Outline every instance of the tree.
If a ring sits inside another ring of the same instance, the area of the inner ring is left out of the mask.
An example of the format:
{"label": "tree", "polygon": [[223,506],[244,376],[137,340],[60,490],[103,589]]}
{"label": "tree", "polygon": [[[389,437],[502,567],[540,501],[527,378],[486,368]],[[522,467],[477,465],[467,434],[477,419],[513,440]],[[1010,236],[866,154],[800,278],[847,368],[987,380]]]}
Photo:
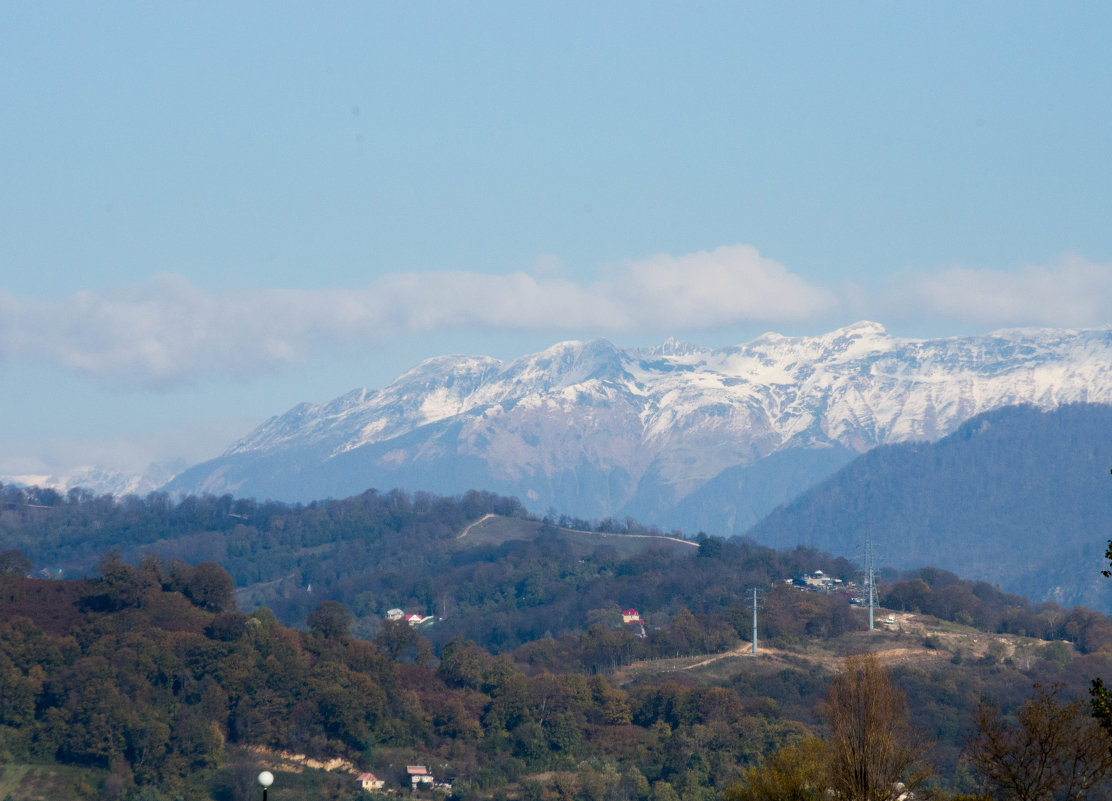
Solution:
{"label": "tree", "polygon": [[730,786],[722,796],[723,801],[821,801],[826,784],[825,768],[827,760],[825,745],[818,737],[808,737],[796,744],[783,747],[758,765],[746,771],[741,782]]}
{"label": "tree", "polygon": [[[1107,733],[1112,736],[1112,691],[1105,687],[1101,678],[1094,678],[1091,683],[1090,693],[1091,699],[1091,712],[1093,716]],[[1105,557],[1112,569],[1112,538],[1107,543]],[[1112,577],[1112,570],[1106,568],[1100,572],[1106,578]]]}
{"label": "tree", "polygon": [[486,653],[472,642],[464,640],[457,635],[443,647],[437,671],[440,677],[451,686],[475,689],[480,687],[487,657]]}
{"label": "tree", "polygon": [[392,659],[396,661],[412,646],[416,645],[418,638],[416,631],[403,619],[385,620],[374,640],[375,644]]}
{"label": "tree", "polygon": [[889,673],[873,655],[847,656],[844,670],[835,677],[829,689],[823,710],[830,728],[830,735],[827,741],[829,786],[834,798],[850,801],[893,801],[912,791],[931,774],[925,760],[927,747],[921,736],[908,722],[906,696],[893,682]]}
{"label": "tree", "polygon": [[10,549],[0,552],[0,574],[5,575],[26,575],[30,573],[33,567],[32,563],[22,552],[17,549]]}
{"label": "tree", "polygon": [[191,569],[183,588],[183,593],[199,608],[214,612],[230,611],[235,609],[235,589],[233,579],[216,562],[201,562]]}
{"label": "tree", "polygon": [[1014,725],[1005,718],[999,706],[982,701],[974,715],[974,727],[966,745],[966,754],[975,773],[979,776],[982,790],[993,798],[1022,801],[1108,798],[1112,779],[1112,739],[1086,710],[1082,700],[1066,701],[1060,699],[1061,685],[1044,686],[1036,685],[1034,695],[1016,711]]}
{"label": "tree", "polygon": [[102,578],[103,585],[106,590],[102,597],[110,609],[118,609],[140,606],[146,596],[158,589],[154,577],[123,562],[119,550],[114,548],[98,560],[97,566]]}
{"label": "tree", "polygon": [[213,639],[228,642],[234,641],[244,634],[247,628],[246,623],[247,619],[243,614],[224,612],[216,615],[208,625],[205,631],[206,635]]}
{"label": "tree", "polygon": [[349,629],[352,617],[349,611],[343,604],[332,600],[324,600],[315,609],[308,614],[306,622],[311,632],[326,639],[346,639],[349,634]]}

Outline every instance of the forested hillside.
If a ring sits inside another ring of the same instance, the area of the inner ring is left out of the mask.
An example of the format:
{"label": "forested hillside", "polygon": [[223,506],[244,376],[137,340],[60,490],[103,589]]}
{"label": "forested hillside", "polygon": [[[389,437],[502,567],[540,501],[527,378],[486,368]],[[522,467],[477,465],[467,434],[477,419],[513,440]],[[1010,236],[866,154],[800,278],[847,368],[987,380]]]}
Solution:
{"label": "forested hillside", "polygon": [[850,557],[861,554],[867,537],[871,538],[881,562],[903,568],[931,565],[957,571],[967,578],[980,579],[1038,600],[1049,599],[1112,611],[1112,588],[1088,567],[1100,563],[1112,513],[1112,406],[1077,404],[1046,412],[1028,407],[1008,407],[976,417],[939,442],[877,447],[750,529],[746,535],[775,549],[805,544]]}
{"label": "forested hillside", "polygon": [[[124,561],[137,564],[145,558],[219,563],[233,577],[244,609],[266,604],[287,625],[302,626],[309,611],[326,599],[343,603],[354,616],[353,630],[366,638],[377,635],[390,608],[439,619],[426,632],[436,644],[461,635],[495,651],[507,651],[540,638],[583,633],[594,623],[619,621],[622,608],[639,608],[654,633],[684,608],[718,632],[734,631],[728,620],[744,615],[738,589],[752,585],[767,586],[780,579],[819,569],[846,579],[854,573],[851,564],[810,549],[780,554],[744,543],[701,537],[702,547],[685,547],[680,555],[672,543],[639,536],[620,541],[616,534],[647,533],[631,522],[602,521],[597,527],[610,536],[597,538],[594,545],[556,524],[583,529],[586,520],[527,521],[517,501],[475,491],[456,499],[420,494],[368,492],[350,499],[306,505],[257,504],[228,497],[187,498],[176,504],[161,495],[123,500],[7,489],[10,508],[1,519],[3,542],[18,548],[45,575],[95,574],[95,558],[115,547]],[[492,544],[477,537],[459,539],[465,528],[487,514],[496,514],[529,530],[521,539]]]}
{"label": "forested hillside", "polygon": [[[958,756],[978,697],[995,697],[1010,709],[1030,694],[1033,683],[1065,682],[1063,691],[1077,698],[1093,677],[1112,676],[1112,623],[1098,612],[1030,601],[936,568],[884,573],[879,601],[897,620],[869,633],[865,610],[851,602],[858,573],[850,562],[808,547],[782,550],[699,534],[692,544],[663,539],[630,521],[595,524],[567,518],[528,520],[514,500],[477,492],[457,498],[370,492],[344,500],[295,507],[222,498],[107,498],[6,488],[0,520],[0,750],[20,765],[63,764],[86,771],[75,796],[152,801],[174,798],[248,798],[251,771],[283,751],[346,760],[352,770],[371,769],[399,779],[403,765],[428,762],[465,798],[509,797],[537,801],[710,801],[780,747],[826,730],[819,706],[843,655],[867,650],[887,654],[914,721],[936,740],[934,783],[955,788],[972,786]],[[360,792],[331,774],[303,786],[303,798],[353,799]],[[751,588],[761,589],[760,657],[751,656]],[[423,618],[420,625],[384,618],[394,607]],[[822,593],[806,583],[818,571],[834,584]],[[639,618],[622,622],[631,606]]]}
{"label": "forested hillside", "polygon": [[[1000,639],[1011,644],[973,652],[953,643],[977,643],[976,630],[939,630],[939,635],[851,632],[835,637],[780,631],[766,657],[724,656],[712,666],[640,663],[636,680],[613,668],[628,663],[622,631],[602,623],[579,644],[602,658],[552,671],[543,666],[563,645],[538,643],[512,655],[495,656],[459,638],[436,650],[415,630],[412,654],[391,649],[391,637],[372,644],[351,636],[344,607],[327,601],[310,613],[307,632],[283,627],[265,607],[246,615],[232,610],[231,580],[217,566],[147,563],[139,569],[109,558],[102,563],[104,578],[69,581],[0,576],[0,749],[7,765],[63,764],[82,768],[81,781],[64,789],[72,797],[139,800],[252,798],[251,778],[260,767],[278,765],[282,752],[343,761],[344,766],[307,783],[291,773],[282,776],[287,788],[296,780],[300,798],[350,800],[360,796],[354,773],[368,768],[400,788],[406,764],[428,764],[458,798],[595,799],[602,801],[711,801],[778,748],[826,730],[818,710],[842,649],[905,653],[910,643],[927,656],[896,669],[892,677],[910,702],[909,719],[939,741],[932,754],[934,785],[969,786],[957,756],[977,698],[989,695],[1012,707],[1029,694],[1032,682],[1065,681],[1063,692],[1078,694],[1089,676],[1112,675],[1107,620],[1101,618],[1081,649],[1020,638]],[[929,606],[970,587],[938,572],[893,585],[893,594]],[[785,589],[798,605],[786,616],[795,620],[815,615],[823,596]],[[682,611],[670,625],[672,638],[696,637],[699,629]]]}
{"label": "forested hillside", "polygon": [[[633,522],[601,521],[595,538],[586,535],[587,521],[568,518],[529,520],[515,500],[474,491],[458,498],[371,491],[352,498],[302,506],[210,497],[188,498],[175,503],[163,495],[123,499],[10,488],[0,489],[6,501],[0,520],[1,562],[17,552],[28,564],[15,571],[47,576],[100,575],[98,561],[111,552],[122,564],[218,565],[231,576],[241,610],[268,606],[286,626],[305,627],[308,614],[325,600],[342,604],[352,616],[351,631],[368,639],[387,634],[385,614],[393,608],[429,619],[420,631],[435,647],[461,636],[493,652],[508,652],[535,642],[563,642],[611,628],[625,636],[627,658],[727,649],[750,634],[747,588],[773,589],[766,600],[768,636],[834,636],[855,627],[848,616],[847,591],[833,596],[808,595],[809,612],[796,615],[799,593],[785,592],[784,582],[818,570],[845,583],[861,577],[853,563],[807,546],[776,551],[749,541],[698,535],[687,548],[652,536]],[[952,621],[960,611],[985,630],[1014,631],[1079,643],[1090,624],[1066,632],[1064,622],[1077,615],[1049,602],[1039,605],[936,569],[917,572],[918,581],[882,585],[897,608],[927,612]],[[681,612],[691,617],[686,644],[673,640],[671,625]],[[638,609],[647,634],[621,625],[621,610]],[[503,524],[499,536],[485,536],[482,521],[492,515]],[[564,655],[571,663],[593,670],[589,657]]]}

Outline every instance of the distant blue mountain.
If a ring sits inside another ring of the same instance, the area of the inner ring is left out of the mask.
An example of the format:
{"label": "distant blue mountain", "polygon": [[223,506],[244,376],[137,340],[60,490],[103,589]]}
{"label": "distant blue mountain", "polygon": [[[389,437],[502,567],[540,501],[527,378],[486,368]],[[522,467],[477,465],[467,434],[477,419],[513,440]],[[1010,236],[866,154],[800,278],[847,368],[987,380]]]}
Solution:
{"label": "distant blue mountain", "polygon": [[1075,403],[1046,412],[1029,406],[999,409],[975,417],[936,443],[907,443],[879,447],[863,455],[750,528],[746,536],[775,548],[807,544],[861,561],[865,539],[871,537],[879,563],[902,567],[937,566],[1039,600],[1054,600],[1066,605],[1081,604],[1112,613],[1112,580],[1101,577],[1107,540],[1112,536],[1112,406]]}

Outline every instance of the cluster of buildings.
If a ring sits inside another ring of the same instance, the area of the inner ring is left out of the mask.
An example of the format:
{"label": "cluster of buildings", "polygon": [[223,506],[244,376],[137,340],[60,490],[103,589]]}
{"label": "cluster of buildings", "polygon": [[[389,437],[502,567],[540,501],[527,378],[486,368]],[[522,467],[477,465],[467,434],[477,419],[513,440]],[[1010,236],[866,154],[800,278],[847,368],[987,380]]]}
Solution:
{"label": "cluster of buildings", "polygon": [[[410,790],[427,789],[438,790],[450,793],[452,789],[452,783],[444,781],[438,782],[425,765],[409,765],[405,768]],[[357,776],[363,790],[369,792],[379,791],[394,792],[393,790],[385,790],[385,780],[378,778],[373,773],[367,772]]]}
{"label": "cluster of buildings", "polygon": [[[813,573],[783,580],[784,584],[795,587],[803,591],[827,594],[836,592],[848,596],[851,604],[862,606],[869,606],[868,589],[868,580],[861,584],[850,581],[845,581],[827,576],[820,570]],[[883,622],[890,626],[895,625],[896,621],[894,615],[888,615]]]}
{"label": "cluster of buildings", "polygon": [[415,627],[427,624],[431,624],[434,620],[434,616],[423,616],[419,614],[406,614],[402,609],[394,608],[387,611],[385,619],[389,621],[395,621],[404,619],[411,627]]}
{"label": "cluster of buildings", "polygon": [[848,593],[853,593],[857,586],[852,583],[828,576],[822,570],[817,570],[812,573],[792,578],[783,579],[784,584],[796,587],[804,591],[823,593],[841,592]]}

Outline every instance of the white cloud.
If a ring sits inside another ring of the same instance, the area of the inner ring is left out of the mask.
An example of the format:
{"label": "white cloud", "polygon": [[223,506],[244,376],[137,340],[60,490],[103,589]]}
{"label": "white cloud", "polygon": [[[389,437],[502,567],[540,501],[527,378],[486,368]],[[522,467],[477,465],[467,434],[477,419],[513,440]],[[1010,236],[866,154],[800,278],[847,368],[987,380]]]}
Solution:
{"label": "white cloud", "polygon": [[221,295],[203,291],[179,275],[161,275],[142,285],[79,294],[54,302],[33,301],[0,292],[0,359],[37,360],[118,384],[165,389],[205,375],[250,375],[299,362],[328,349],[378,346],[401,337],[433,332],[473,330],[544,334],[666,335],[749,326],[841,325],[860,319],[874,319],[886,324],[944,322],[976,326],[1046,325],[1087,326],[1107,324],[1112,316],[1112,268],[1069,256],[1051,267],[1028,267],[1012,272],[958,268],[912,274],[886,289],[847,285],[832,289],[817,286],[746,245],[738,245],[679,256],[664,255],[610,266],[592,283],[567,280],[549,256],[541,269],[504,275],[457,272],[389,274],[354,290],[253,290]]}
{"label": "white cloud", "polygon": [[69,370],[127,384],[166,388],[201,374],[249,374],[300,361],[319,348],[387,342],[399,336],[449,330],[475,329],[515,332],[672,332],[747,322],[805,318],[833,302],[833,297],[744,245],[676,257],[662,256],[612,267],[595,283],[579,284],[559,277],[550,257],[545,260],[546,269],[502,275],[459,272],[388,274],[365,288],[350,290],[253,290],[225,296],[202,291],[179,275],[162,275],[141,286],[82,293],[49,304],[0,294],[0,357],[44,360]]}
{"label": "white cloud", "polygon": [[625,263],[600,286],[628,318],[630,328],[642,330],[708,329],[740,323],[798,321],[812,318],[836,306],[836,296],[829,291],[812,285],[777,262],[760,256],[755,247],[736,245],[680,256],[660,255],[645,261]]}
{"label": "white cloud", "polygon": [[908,276],[877,305],[898,315],[930,320],[949,320],[988,328],[1022,326],[1068,327],[1094,327],[1112,324],[1112,265],[1092,263],[1072,253],[1051,266],[1025,266],[1015,271],[977,270],[964,267],[953,267],[930,273],[921,272]]}

